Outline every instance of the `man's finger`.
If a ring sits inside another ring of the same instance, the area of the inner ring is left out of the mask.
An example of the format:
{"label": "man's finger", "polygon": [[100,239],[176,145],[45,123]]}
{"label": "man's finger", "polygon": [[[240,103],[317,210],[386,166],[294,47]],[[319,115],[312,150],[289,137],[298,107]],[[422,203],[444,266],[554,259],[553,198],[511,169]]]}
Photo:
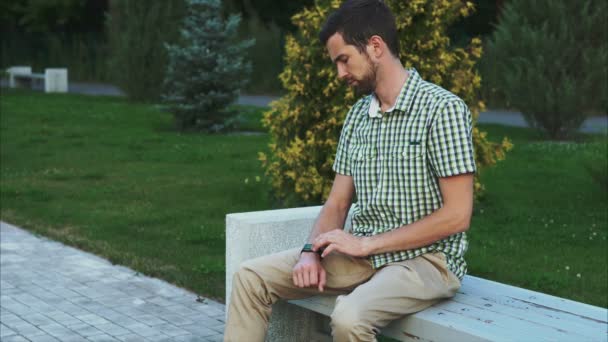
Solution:
{"label": "man's finger", "polygon": [[303,279],[302,272],[298,272],[298,287],[304,287],[304,283]]}
{"label": "man's finger", "polygon": [[323,244],[324,239],[318,237],[313,243],[312,249],[314,250],[312,251],[317,251]]}
{"label": "man's finger", "polygon": [[318,284],[318,279],[317,274],[318,272],[316,268],[315,268],[310,271],[310,286],[313,286]]}
{"label": "man's finger", "polygon": [[313,245],[313,247],[312,247],[314,251],[317,251],[330,244],[331,244],[331,242],[330,240],[326,238],[321,238],[323,239],[316,240],[316,241]]}
{"label": "man's finger", "polygon": [[292,272],[292,279],[295,286],[298,286],[297,273],[295,270],[293,271]]}
{"label": "man's finger", "polygon": [[330,254],[333,250],[337,249],[337,248],[336,244],[332,244],[334,243],[330,244],[326,247],[321,256],[323,258]]}
{"label": "man's finger", "polygon": [[309,271],[310,270],[304,270],[303,275],[303,283],[304,287],[308,287],[310,286]]}
{"label": "man's finger", "polygon": [[318,287],[320,292],[323,292],[326,281],[326,273],[323,267],[321,267],[319,273],[319,280]]}

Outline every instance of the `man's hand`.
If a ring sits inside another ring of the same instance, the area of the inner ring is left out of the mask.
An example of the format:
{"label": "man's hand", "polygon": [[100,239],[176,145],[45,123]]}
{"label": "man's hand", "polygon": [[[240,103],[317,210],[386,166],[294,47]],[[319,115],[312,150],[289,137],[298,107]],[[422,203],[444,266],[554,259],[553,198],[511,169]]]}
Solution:
{"label": "man's hand", "polygon": [[321,256],[321,257],[325,257],[333,251],[337,251],[350,256],[357,257],[364,257],[368,255],[367,250],[367,240],[364,238],[354,236],[340,229],[336,229],[318,236],[313,243],[313,250],[317,251],[325,247]]}
{"label": "man's hand", "polygon": [[307,252],[303,252],[298,262],[293,269],[292,276],[294,284],[300,288],[314,286],[318,286],[319,291],[322,292],[326,283],[326,273],[320,261],[319,254]]}

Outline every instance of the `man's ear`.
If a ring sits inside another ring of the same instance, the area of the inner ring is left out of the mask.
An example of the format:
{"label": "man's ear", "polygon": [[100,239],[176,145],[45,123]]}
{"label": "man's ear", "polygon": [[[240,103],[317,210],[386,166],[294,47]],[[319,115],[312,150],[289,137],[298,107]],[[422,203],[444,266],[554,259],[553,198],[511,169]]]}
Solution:
{"label": "man's ear", "polygon": [[369,38],[366,48],[367,51],[369,56],[372,56],[376,58],[380,58],[384,54],[387,47],[385,43],[381,37],[377,35],[373,35],[373,36]]}

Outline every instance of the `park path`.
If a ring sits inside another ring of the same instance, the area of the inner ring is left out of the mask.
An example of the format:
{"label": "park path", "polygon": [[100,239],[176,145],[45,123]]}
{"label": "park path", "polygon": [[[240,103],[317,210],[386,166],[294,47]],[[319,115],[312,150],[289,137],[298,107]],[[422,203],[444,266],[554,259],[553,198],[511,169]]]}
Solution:
{"label": "park path", "polygon": [[0,342],[37,341],[104,341],[165,341],[169,342],[188,341],[221,341],[223,337],[225,310],[223,304],[207,299],[199,298],[195,294],[158,279],[147,277],[123,266],[113,265],[108,261],[99,257],[45,238],[36,236],[29,232],[4,222],[0,222]]}

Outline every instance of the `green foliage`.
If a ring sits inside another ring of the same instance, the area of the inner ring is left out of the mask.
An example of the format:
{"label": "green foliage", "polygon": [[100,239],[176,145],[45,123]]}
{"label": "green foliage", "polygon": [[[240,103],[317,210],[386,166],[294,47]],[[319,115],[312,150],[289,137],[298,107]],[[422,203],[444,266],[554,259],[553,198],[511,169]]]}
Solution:
{"label": "green foliage", "polygon": [[253,40],[237,41],[236,36],[240,19],[239,15],[231,15],[225,21],[221,16],[221,4],[219,0],[189,0],[188,14],[184,20],[181,32],[182,43],[173,45],[166,44],[169,60],[162,98],[166,109],[173,114],[180,129],[198,129],[210,131],[218,131],[228,127],[231,114],[226,107],[236,100],[240,89],[246,84],[251,68],[250,64],[245,59],[245,50],[253,44]]}
{"label": "green foliage", "polygon": [[605,111],[608,106],[608,31],[605,26],[608,3],[603,0],[570,1],[566,0],[514,0],[506,3],[501,19],[494,34],[488,43],[488,61],[492,62],[493,76],[490,80],[494,88],[501,92],[509,103],[522,112],[530,124],[546,131],[552,139],[561,139],[569,137],[585,120],[585,113],[591,110]]}
{"label": "green foliage", "polygon": [[44,68],[55,67],[63,67],[68,68],[70,81],[107,81],[106,73],[107,69],[107,49],[106,39],[103,29],[103,23],[107,6],[107,0],[89,0],[85,1],[77,0],[16,0],[0,2],[0,59],[2,68],[18,65],[27,65],[32,66],[34,72],[43,72]]}
{"label": "green foliage", "polygon": [[266,25],[253,15],[242,21],[239,31],[239,38],[252,37],[255,41],[255,45],[247,50],[247,59],[251,61],[252,65],[251,79],[256,82],[250,82],[245,86],[244,91],[248,94],[276,94],[281,92],[282,88],[278,76],[281,72],[283,68],[284,31],[279,27],[272,23]]}
{"label": "green foliage", "polygon": [[133,100],[157,101],[160,97],[163,79],[168,60],[167,53],[163,46],[163,42],[175,42],[178,36],[178,23],[182,19],[185,8],[184,0],[155,1],[137,0],[122,0],[120,1],[111,1],[110,10],[107,22],[110,54],[110,71],[114,82]]}
{"label": "green foliage", "polygon": [[275,24],[283,30],[293,31],[295,28],[290,20],[291,16],[298,12],[305,7],[313,4],[314,0],[293,0],[287,1],[265,0],[226,0],[225,3],[227,8],[234,8],[244,14],[245,19],[248,19],[252,17],[259,18],[265,25]]}
{"label": "green foliage", "polygon": [[4,20],[12,21],[16,16],[18,21],[17,24],[28,32],[34,32],[39,33],[55,31],[69,25],[80,21],[85,7],[85,2],[81,0],[14,0],[1,5],[2,10],[0,16]]}
{"label": "green foliage", "polygon": [[[264,122],[271,135],[270,155],[260,154],[277,197],[288,204],[319,203],[328,197],[334,174],[331,168],[339,135],[347,109],[356,101],[353,91],[349,89],[337,78],[335,69],[317,38],[320,27],[330,11],[341,5],[339,0],[318,0],[313,8],[306,9],[291,18],[299,30],[297,34],[287,37],[285,68],[280,77],[287,94],[274,104],[269,112],[265,115]],[[440,85],[458,95],[466,101],[475,117],[483,106],[477,95],[481,80],[475,69],[475,63],[481,55],[480,39],[473,39],[466,49],[450,47],[447,29],[451,23],[470,14],[473,9],[472,3],[459,1],[419,0],[406,2],[395,0],[386,2],[396,16],[400,43],[403,48],[401,59],[405,66],[414,66],[425,79]],[[511,144],[505,139],[501,144],[489,143],[484,133],[474,128],[473,136],[477,163],[480,169],[494,164],[504,156]],[[476,180],[477,194],[481,193],[482,185]]]}
{"label": "green foliage", "polygon": [[1,67],[5,68],[16,65],[27,65],[32,66],[34,72],[43,72],[44,68],[57,67],[64,67],[68,69],[70,82],[77,81],[92,81],[101,82],[109,80],[107,73],[107,50],[103,35],[95,32],[74,34],[48,33],[3,32],[0,51]]}

